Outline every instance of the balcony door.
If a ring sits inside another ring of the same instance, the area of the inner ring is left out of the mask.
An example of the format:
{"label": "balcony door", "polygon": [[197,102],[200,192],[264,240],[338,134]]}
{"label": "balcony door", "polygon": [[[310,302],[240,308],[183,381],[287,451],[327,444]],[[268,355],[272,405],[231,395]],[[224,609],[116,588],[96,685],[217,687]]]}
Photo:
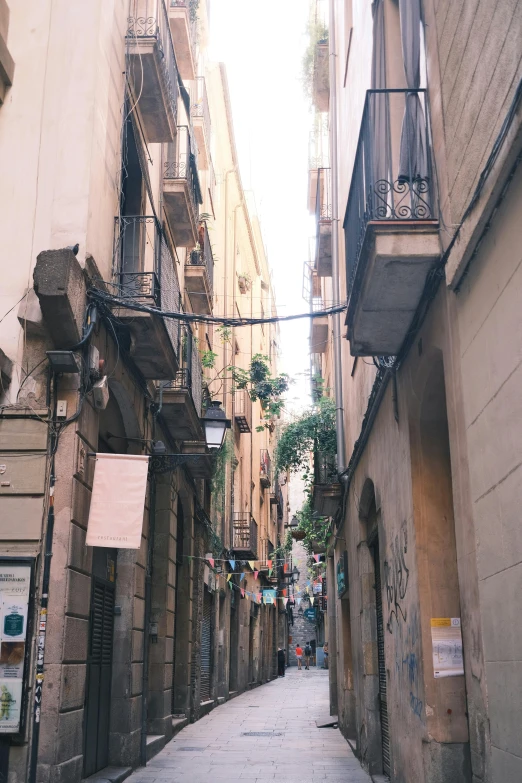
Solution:
{"label": "balcony door", "polygon": [[123,165],[121,196],[121,275],[136,273],[142,271],[144,253],[145,227],[143,222],[136,218],[144,214],[144,179],[133,125],[129,117],[125,125],[123,151],[122,157]]}

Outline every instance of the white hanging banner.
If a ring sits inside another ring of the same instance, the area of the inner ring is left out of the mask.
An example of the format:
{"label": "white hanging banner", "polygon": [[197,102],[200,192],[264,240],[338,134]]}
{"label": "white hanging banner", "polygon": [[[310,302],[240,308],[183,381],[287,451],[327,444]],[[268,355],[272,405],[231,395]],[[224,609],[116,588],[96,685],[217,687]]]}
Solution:
{"label": "white hanging banner", "polygon": [[141,542],[149,457],[139,455],[107,454],[97,453],[96,462],[86,542],[90,546],[130,549],[140,549]]}

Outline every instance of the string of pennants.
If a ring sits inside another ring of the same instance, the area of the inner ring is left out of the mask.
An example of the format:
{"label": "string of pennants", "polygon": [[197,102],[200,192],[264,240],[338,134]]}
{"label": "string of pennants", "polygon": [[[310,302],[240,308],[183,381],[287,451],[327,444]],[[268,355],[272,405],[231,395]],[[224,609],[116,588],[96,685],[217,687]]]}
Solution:
{"label": "string of pennants", "polygon": [[[232,576],[239,574],[241,583],[246,576],[246,572],[235,571],[236,559],[227,559],[186,555],[188,559],[198,559],[203,560],[212,568],[214,575],[225,579],[231,590],[235,590],[241,594],[241,598],[253,599],[257,604],[275,604],[277,600],[282,601],[285,609],[289,599],[287,595],[288,588],[280,588],[282,595],[277,596],[277,589],[271,588],[260,591],[249,591],[232,581]],[[313,606],[315,599],[312,582],[308,580],[305,589],[295,585],[294,589],[296,593],[304,592],[302,596],[296,595],[295,600],[299,606],[305,596]],[[273,571],[273,560],[260,561],[248,560],[254,579],[257,579],[260,569],[255,568],[255,563],[264,562],[268,567],[270,577]],[[215,566],[216,562],[228,563],[232,569],[231,573],[216,571]],[[312,581],[314,585],[322,583],[322,576],[318,577]],[[319,555],[314,555],[315,565],[320,563]],[[284,562],[284,572],[288,574],[288,564]]]}

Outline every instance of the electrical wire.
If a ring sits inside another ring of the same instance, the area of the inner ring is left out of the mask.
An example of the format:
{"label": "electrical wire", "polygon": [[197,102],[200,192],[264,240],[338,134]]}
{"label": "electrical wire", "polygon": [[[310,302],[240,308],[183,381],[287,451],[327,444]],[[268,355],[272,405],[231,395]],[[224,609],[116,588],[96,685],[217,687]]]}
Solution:
{"label": "electrical wire", "polygon": [[300,313],[292,315],[259,317],[258,318],[215,316],[195,314],[182,312],[164,311],[139,302],[107,294],[99,289],[93,288],[87,293],[90,299],[104,304],[122,307],[139,312],[149,313],[165,319],[171,319],[188,323],[203,323],[216,324],[234,327],[277,323],[306,318],[310,319],[332,315],[346,310],[347,305],[337,305],[320,311]]}

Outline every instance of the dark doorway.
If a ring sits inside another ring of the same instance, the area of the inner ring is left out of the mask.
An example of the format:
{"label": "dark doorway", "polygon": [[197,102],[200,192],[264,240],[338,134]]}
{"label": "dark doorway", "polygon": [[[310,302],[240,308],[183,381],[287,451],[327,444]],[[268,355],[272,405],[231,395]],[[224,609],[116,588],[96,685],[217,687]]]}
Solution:
{"label": "dark doorway", "polygon": [[239,614],[236,599],[236,591],[232,589],[230,598],[231,602],[230,623],[229,667],[229,691],[234,692],[238,690],[238,656],[239,634]]}
{"label": "dark doorway", "polygon": [[378,537],[371,547],[374,562],[375,584],[375,597],[376,617],[378,664],[379,705],[382,746],[382,764],[384,774],[389,776],[391,768],[390,761],[390,742],[387,697],[387,686],[385,656],[384,625],[379,547]]}
{"label": "dark doorway", "polygon": [[110,709],[113,639],[113,628],[116,566],[116,550],[105,549],[96,547],[93,551],[93,564],[91,586],[91,613],[88,645],[84,748],[84,777],[91,775],[108,765],[109,747]]}
{"label": "dark doorway", "polygon": [[212,599],[211,594],[206,586],[204,586],[203,605],[202,631],[201,642],[201,676],[200,701],[203,702],[210,700],[211,692],[211,677],[212,655]]}

